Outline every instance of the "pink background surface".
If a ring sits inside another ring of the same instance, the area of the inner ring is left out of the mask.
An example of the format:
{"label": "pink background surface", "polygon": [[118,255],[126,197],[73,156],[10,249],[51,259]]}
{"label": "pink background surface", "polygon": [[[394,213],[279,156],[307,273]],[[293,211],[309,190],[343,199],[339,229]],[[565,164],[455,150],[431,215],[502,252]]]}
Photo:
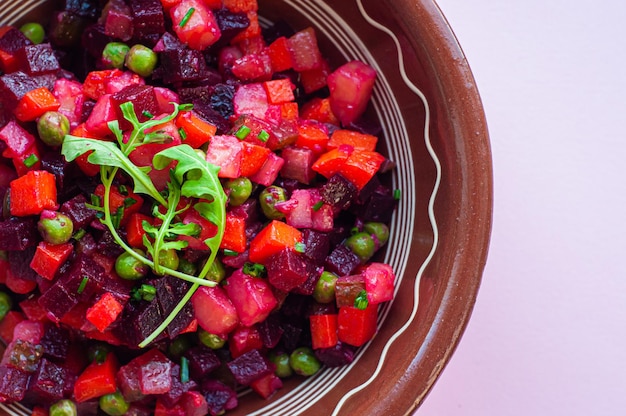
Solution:
{"label": "pink background surface", "polygon": [[495,194],[494,228],[488,262],[472,319],[454,356],[417,414],[421,416],[464,415],[626,415],[626,183],[626,2],[618,0],[600,2],[555,0],[496,1],[490,0],[438,0],[463,48],[479,86],[488,121],[494,160]]}

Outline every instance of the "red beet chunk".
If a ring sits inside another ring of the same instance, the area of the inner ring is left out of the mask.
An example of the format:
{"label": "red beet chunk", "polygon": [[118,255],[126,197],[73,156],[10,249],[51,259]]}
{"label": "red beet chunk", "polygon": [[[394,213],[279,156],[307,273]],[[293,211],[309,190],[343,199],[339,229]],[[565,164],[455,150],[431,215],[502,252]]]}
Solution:
{"label": "red beet chunk", "polygon": [[340,276],[345,276],[351,274],[360,265],[361,261],[347,246],[340,244],[326,257],[325,266],[327,270]]}
{"label": "red beet chunk", "polygon": [[103,281],[108,278],[103,267],[94,261],[91,257],[84,255],[79,255],[72,263],[69,269],[61,275],[55,285],[61,286],[67,293],[72,294],[80,301],[87,301],[95,294],[102,293]]}
{"label": "red beet chunk", "polygon": [[318,349],[314,351],[316,356],[326,367],[337,367],[346,365],[351,363],[354,359],[356,348],[352,346],[338,342],[334,347]]}
{"label": "red beet chunk", "polygon": [[55,283],[40,296],[38,300],[39,304],[48,311],[48,318],[58,321],[64,317],[71,309],[79,303],[75,293],[68,293],[64,287]]}
{"label": "red beet chunk", "polygon": [[234,409],[238,404],[237,395],[234,390],[221,382],[216,380],[207,379],[202,383],[201,390],[208,404],[209,412],[211,416],[217,416],[223,414],[225,411]]}
{"label": "red beet chunk", "polygon": [[252,382],[274,371],[272,364],[265,359],[257,349],[247,352],[226,364],[233,375],[238,384],[246,386]]}
{"label": "red beet chunk", "polygon": [[344,210],[348,208],[357,196],[358,190],[354,184],[340,174],[334,174],[320,189],[320,194],[324,202],[338,209]]}
{"label": "red beet chunk", "polygon": [[[180,279],[170,276],[166,276],[157,280],[155,285],[157,292],[157,297],[161,310],[162,316],[168,316],[188,291],[190,284]],[[180,311],[171,323],[167,326],[167,333],[171,340],[178,335],[184,329],[190,324],[194,317],[193,308],[191,303],[187,303],[184,308]]]}
{"label": "red beet chunk", "polygon": [[59,70],[60,66],[56,56],[50,44],[39,44],[37,45],[28,45],[19,50],[16,55],[16,59],[20,62],[20,66],[24,71],[30,75],[40,75],[53,73]]}
{"label": "red beet chunk", "polygon": [[0,367],[0,401],[6,402],[7,401],[21,401],[24,397],[27,390],[30,374],[26,372],[10,366],[3,364]]}
{"label": "red beet chunk", "polygon": [[14,71],[18,68],[18,63],[16,59],[6,58],[5,57],[14,57],[17,51],[28,45],[32,44],[21,31],[14,27],[10,27],[0,38],[0,51],[4,57],[0,58],[0,67],[6,74]]}
{"label": "red beet chunk", "polygon": [[108,3],[107,10],[104,20],[104,30],[106,35],[119,39],[126,42],[132,38],[133,32],[133,22],[132,13],[130,7],[126,4],[124,0],[113,0]]}
{"label": "red beet chunk", "polygon": [[69,12],[74,15],[82,17],[87,19],[94,20],[98,17],[100,12],[99,1],[97,0],[64,0],[64,10]]}
{"label": "red beet chunk", "polygon": [[305,282],[307,278],[307,263],[305,258],[299,253],[293,250],[285,249],[272,256],[268,261],[266,265],[268,278],[269,282],[276,288],[287,292]]}
{"label": "red beet chunk", "polygon": [[76,376],[70,370],[65,367],[43,358],[36,373],[32,377],[29,384],[29,393],[36,397],[38,403],[52,403],[70,396],[73,390],[73,386]]}
{"label": "red beet chunk", "polygon": [[41,238],[37,230],[37,222],[36,218],[30,217],[12,217],[7,220],[0,222],[0,250],[23,250],[37,245]]}
{"label": "red beet chunk", "polygon": [[17,251],[8,251],[8,256],[9,268],[14,277],[24,280],[35,281],[38,275],[30,266],[30,262],[35,254],[36,247],[32,246],[23,250]]}
{"label": "red beet chunk", "polygon": [[81,42],[83,48],[95,59],[101,59],[103,50],[108,43],[113,41],[113,38],[105,33],[105,29],[103,25],[99,24],[89,25],[82,33]]}
{"label": "red beet chunk", "polygon": [[170,390],[166,393],[159,395],[159,400],[167,407],[172,407],[176,405],[186,392],[197,389],[197,384],[194,380],[190,380],[186,383],[182,383],[180,377],[180,365],[174,364],[172,368],[171,377],[172,381]]}
{"label": "red beet chunk", "polygon": [[202,379],[210,373],[220,367],[220,361],[216,354],[210,348],[200,345],[201,346],[194,347],[185,352],[184,356],[189,360],[189,369],[193,378],[198,379]]}
{"label": "red beet chunk", "polygon": [[322,265],[316,265],[311,262],[307,262],[307,278],[305,282],[293,289],[293,293],[302,294],[302,295],[311,296],[313,293],[318,280],[320,276],[324,269]]}
{"label": "red beet chunk", "polygon": [[41,158],[41,168],[55,175],[58,197],[59,201],[64,201],[77,193],[77,183],[73,180],[77,172],[77,165],[68,163],[62,155],[56,152],[46,152]]}
{"label": "red beet chunk", "polygon": [[164,32],[161,37],[153,49],[155,52],[160,53],[167,51],[173,51],[185,48],[185,45],[175,36],[169,32]]}
{"label": "red beet chunk", "polygon": [[279,343],[284,331],[281,326],[280,318],[275,314],[269,316],[266,320],[257,324],[257,328],[263,344],[267,348],[274,348]]}
{"label": "red beet chunk", "polygon": [[138,358],[140,362],[139,372],[140,370],[139,381],[140,387],[143,394],[161,394],[166,393],[170,390],[172,381],[172,375],[171,377],[173,363],[162,353],[158,350],[152,349]]}
{"label": "red beet chunk", "polygon": [[[132,13],[133,35],[140,40],[157,39],[165,32],[165,22],[163,8],[159,0],[130,0],[129,5]],[[155,46],[153,44],[147,46]]]}
{"label": "red beet chunk", "polygon": [[[130,346],[135,347],[155,330],[164,319],[158,301],[155,299],[149,303],[144,301],[139,303],[130,302],[126,303],[121,320],[125,324],[117,326],[114,330],[114,334],[124,342]],[[163,332],[157,339],[157,341],[167,336]]]}
{"label": "red beet chunk", "polygon": [[250,21],[246,13],[240,12],[235,13],[226,8],[222,8],[214,11],[214,15],[217,21],[218,26],[221,32],[220,40],[214,45],[218,47],[229,44],[232,39],[239,33],[249,27]]}
{"label": "red beet chunk", "polygon": [[60,211],[69,217],[72,221],[75,229],[80,229],[84,228],[94,220],[96,216],[96,211],[86,206],[87,200],[85,196],[80,194],[62,204]]}
{"label": "red beet chunk", "polygon": [[361,207],[354,206],[352,211],[364,221],[370,221],[383,222],[387,223],[391,221],[392,215],[397,202],[389,189],[380,186],[368,199]]}
{"label": "red beet chunk", "polygon": [[52,90],[56,78],[54,74],[48,74],[40,76],[30,76],[24,72],[20,71],[0,76],[0,107],[7,113],[12,112],[16,106],[18,101],[29,91],[42,87],[46,87]]}
{"label": "red beet chunk", "polygon": [[328,233],[318,231],[310,229],[303,230],[303,243],[305,248],[304,255],[315,264],[322,265],[330,250],[330,238]]}
{"label": "red beet chunk", "polygon": [[[208,69],[204,56],[201,51],[180,48],[178,49],[167,50],[160,53],[161,66],[159,70],[164,83],[169,84],[186,82],[199,81],[209,77],[209,73],[213,71]],[[220,80],[222,79],[216,74]]]}
{"label": "red beet chunk", "polygon": [[56,325],[48,323],[44,328],[44,333],[40,342],[43,348],[44,356],[57,360],[63,361],[67,358],[69,349],[69,331]]}
{"label": "red beet chunk", "polygon": [[123,114],[119,108],[121,104],[129,101],[133,103],[135,112],[140,122],[144,122],[149,120],[148,113],[154,116],[159,115],[159,109],[158,102],[154,93],[154,87],[147,85],[131,85],[112,95],[112,99],[115,104],[121,129],[126,129],[130,127],[130,123],[124,118]]}
{"label": "red beet chunk", "polygon": [[119,368],[116,378],[119,390],[127,401],[132,402],[140,400],[145,396],[141,391],[139,380],[139,372],[140,364],[135,360],[134,360]]}

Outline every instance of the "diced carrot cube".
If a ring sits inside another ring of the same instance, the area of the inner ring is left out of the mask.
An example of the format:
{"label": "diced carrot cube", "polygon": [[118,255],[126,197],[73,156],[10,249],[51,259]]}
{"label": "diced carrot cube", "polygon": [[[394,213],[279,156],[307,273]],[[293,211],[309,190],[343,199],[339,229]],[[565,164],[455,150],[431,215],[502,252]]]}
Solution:
{"label": "diced carrot cube", "polygon": [[42,277],[48,280],[53,280],[57,272],[61,266],[69,257],[73,251],[74,246],[70,243],[58,244],[50,244],[44,241],[38,244],[35,253],[29,266]]}
{"label": "diced carrot cube", "polygon": [[14,112],[17,119],[24,122],[29,121],[33,121],[48,111],[55,111],[59,109],[60,103],[50,91],[47,87],[41,87],[29,91],[20,99]]}
{"label": "diced carrot cube", "polygon": [[24,175],[14,180],[10,184],[11,195],[10,206],[11,215],[18,216],[38,215],[45,209],[51,209],[53,210],[57,208],[57,192],[55,175],[46,171],[30,171]]}
{"label": "diced carrot cube", "polygon": [[232,12],[236,13],[243,12],[258,11],[258,5],[257,0],[223,0],[223,6],[228,9]]}
{"label": "diced carrot cube", "polygon": [[336,148],[342,145],[350,145],[356,150],[375,151],[378,140],[376,136],[371,135],[349,130],[339,129],[333,132],[328,143],[328,148],[331,149]]}
{"label": "diced carrot cube", "polygon": [[201,118],[198,114],[193,111],[184,111],[179,114],[176,119],[176,126],[180,129],[182,129],[181,136],[182,134],[183,143],[187,144],[193,148],[198,148],[209,141],[215,134],[217,130],[217,127]]}
{"label": "diced carrot cube", "polygon": [[109,292],[104,293],[92,307],[87,310],[86,315],[86,319],[90,322],[101,332],[102,332],[114,322],[123,310],[123,305]]}
{"label": "diced carrot cube", "polygon": [[292,68],[293,64],[289,50],[288,45],[288,41],[286,37],[279,37],[268,46],[268,54],[270,58],[273,72],[280,72],[285,71]]}
{"label": "diced carrot cube", "polygon": [[322,98],[316,97],[311,100],[302,106],[300,113],[300,117],[304,119],[315,120],[322,123],[326,123],[338,126],[340,125],[339,121],[332,111],[329,98]]}
{"label": "diced carrot cube", "polygon": [[143,237],[146,233],[143,227],[143,222],[146,221],[150,224],[152,219],[150,216],[136,212],[131,214],[126,225],[127,242],[131,247],[136,248],[144,248]]}
{"label": "diced carrot cube", "polygon": [[219,247],[226,250],[231,250],[238,253],[241,253],[245,251],[247,242],[246,235],[246,229],[245,219],[239,216],[234,215],[229,212],[226,216],[226,220],[224,230],[224,234]]}
{"label": "diced carrot cube", "polygon": [[297,243],[302,240],[302,234],[298,229],[278,220],[274,220],[260,231],[250,243],[249,256],[250,261],[263,264],[268,258],[284,249],[293,249]]}
{"label": "diced carrot cube", "polygon": [[340,173],[349,180],[360,190],[367,184],[378,171],[381,165],[386,158],[377,152],[367,151],[354,151],[340,168],[339,173]]}
{"label": "diced carrot cube", "polygon": [[291,81],[287,78],[265,81],[263,85],[267,94],[269,104],[280,104],[293,101],[295,97],[293,92],[294,86]]}
{"label": "diced carrot cube", "polygon": [[318,154],[322,153],[327,150],[327,145],[329,141],[328,130],[321,124],[308,122],[306,123],[301,123],[298,127],[298,138],[295,144],[298,147],[308,148]]}
{"label": "diced carrot cube", "polygon": [[351,146],[344,145],[338,148],[330,150],[319,157],[312,166],[312,169],[327,178],[329,178],[341,170],[346,161],[353,151]]}

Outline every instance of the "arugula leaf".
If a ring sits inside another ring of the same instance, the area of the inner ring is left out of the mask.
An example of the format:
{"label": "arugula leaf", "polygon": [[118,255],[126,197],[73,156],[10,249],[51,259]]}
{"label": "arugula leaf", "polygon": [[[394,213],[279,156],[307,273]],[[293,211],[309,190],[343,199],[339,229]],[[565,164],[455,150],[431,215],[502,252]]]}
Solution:
{"label": "arugula leaf", "polygon": [[69,162],[86,153],[92,152],[86,159],[91,163],[103,166],[120,168],[128,174],[133,179],[134,185],[134,192],[149,195],[161,204],[166,204],[164,199],[157,190],[147,174],[151,168],[147,167],[139,167],[132,163],[130,160],[114,143],[101,140],[89,139],[67,135],[64,140],[62,149],[62,153]]}

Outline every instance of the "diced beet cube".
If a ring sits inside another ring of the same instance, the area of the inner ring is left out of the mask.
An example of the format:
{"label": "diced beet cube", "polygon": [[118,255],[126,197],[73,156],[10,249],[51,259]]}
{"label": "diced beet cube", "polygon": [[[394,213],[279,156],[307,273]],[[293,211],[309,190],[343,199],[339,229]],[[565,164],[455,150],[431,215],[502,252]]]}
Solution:
{"label": "diced beet cube", "polygon": [[123,114],[119,108],[121,104],[129,101],[133,103],[135,112],[140,122],[144,122],[150,119],[146,114],[158,115],[159,107],[153,87],[148,85],[131,85],[114,94],[113,93],[112,97],[117,113],[118,118],[120,121],[120,128],[125,129],[130,127],[130,123],[124,118]]}
{"label": "diced beet cube", "polygon": [[133,21],[131,9],[124,0],[113,0],[108,2],[104,19],[104,24],[105,34],[114,38],[117,38],[123,41],[128,41],[132,38],[133,32]]}
{"label": "diced beet cube", "polygon": [[326,367],[337,367],[346,365],[351,363],[354,359],[356,348],[350,345],[339,342],[334,347],[317,349],[315,351],[316,356]]}
{"label": "diced beet cube", "polygon": [[307,260],[307,279],[300,285],[293,289],[293,293],[301,294],[308,296],[312,295],[315,289],[318,280],[324,270],[323,266],[319,265],[319,266]]}
{"label": "diced beet cube", "polygon": [[39,400],[47,402],[55,402],[69,396],[73,389],[74,380],[77,378],[70,370],[65,367],[43,358],[40,364],[37,372],[33,374],[29,385],[29,389]]}
{"label": "diced beet cube", "polygon": [[83,48],[94,58],[99,59],[102,57],[102,53],[105,47],[108,43],[113,41],[113,38],[105,33],[105,29],[103,25],[99,24],[89,25],[82,33],[81,42]]}
{"label": "diced beet cube", "polygon": [[340,244],[328,255],[325,262],[325,266],[327,270],[340,276],[345,276],[351,274],[361,263],[360,259],[347,246]]}
{"label": "diced beet cube", "polygon": [[21,63],[23,70],[30,75],[39,75],[53,73],[60,69],[60,65],[50,44],[42,44],[44,43],[36,45],[28,45],[19,50],[16,57]]}
{"label": "diced beet cube", "polygon": [[322,64],[323,60],[321,53],[318,47],[317,41],[314,29],[310,27],[295,34],[288,39],[288,46],[291,56],[293,64],[293,69],[299,72],[309,70],[320,68]]}
{"label": "diced beet cube", "polygon": [[9,265],[9,269],[13,275],[15,277],[19,279],[33,281],[37,280],[37,274],[30,266],[30,262],[34,255],[36,248],[34,245],[24,250],[16,251],[7,251]]}
{"label": "diced beet cube", "polygon": [[199,100],[192,100],[194,107],[194,111],[196,111],[203,119],[217,127],[217,134],[220,135],[226,134],[230,127],[230,122],[219,112],[212,107],[210,103]]}
{"label": "diced beet cube", "polygon": [[355,205],[354,210],[359,217],[364,221],[372,221],[388,223],[391,219],[397,202],[390,191],[381,187],[375,192],[374,192],[363,206],[358,208]]}
{"label": "diced beet cube", "polygon": [[15,58],[16,52],[23,48],[25,46],[31,44],[31,42],[20,30],[15,27],[13,27],[4,32],[4,33],[0,38],[0,52],[2,52],[0,59],[0,68],[6,73],[11,73],[18,69],[18,63]]}
{"label": "diced beet cube", "polygon": [[[157,297],[161,310],[163,316],[168,316],[188,291],[190,284],[180,279],[170,276],[166,276],[157,280],[155,287],[157,290]],[[168,325],[167,330],[168,336],[172,339],[178,335],[184,329],[190,324],[194,317],[193,309],[191,304],[187,303],[183,309],[179,312],[172,322]]]}
{"label": "diced beet cube", "polygon": [[[165,32],[165,22],[163,8],[161,2],[158,0],[130,0],[129,5],[132,13],[133,35],[141,40],[154,39],[154,35],[159,35],[159,36]],[[154,46],[153,44],[147,46]]]}
{"label": "diced beet cube", "polygon": [[23,250],[37,245],[41,238],[37,230],[37,220],[33,217],[12,217],[7,220],[0,222],[0,250]]}
{"label": "diced beet cube", "polygon": [[282,326],[283,331],[283,335],[281,338],[281,344],[288,350],[292,350],[296,348],[300,343],[301,336],[303,331],[302,326],[298,326],[291,323],[285,322]]}
{"label": "diced beet cube", "polygon": [[38,300],[39,304],[45,309],[47,310],[49,318],[57,322],[65,316],[72,308],[78,304],[78,300],[75,293],[68,293],[64,287],[56,283],[40,295]]}
{"label": "diced beet cube", "polygon": [[53,73],[39,76],[31,76],[21,71],[11,73],[0,76],[0,106],[5,112],[9,112],[13,111],[18,101],[29,91],[42,87],[46,87],[52,90],[56,77]]}
{"label": "diced beet cube", "polygon": [[197,379],[201,379],[213,371],[220,367],[220,361],[216,354],[210,348],[200,345],[187,350],[184,355],[189,361],[189,369],[193,378]]}
{"label": "diced beet cube", "polygon": [[274,371],[272,364],[257,350],[252,350],[227,363],[227,366],[238,383],[245,386],[249,385],[252,382]]}
{"label": "diced beet cube", "polygon": [[207,401],[205,397],[200,393],[196,391],[188,391],[183,394],[181,398],[179,403],[184,410],[186,416],[203,416],[208,414],[209,410]]}
{"label": "diced beet cube", "polygon": [[251,326],[266,319],[278,303],[278,302],[272,291],[269,283],[264,279],[254,277],[244,274],[242,270],[236,270],[231,276],[226,279],[225,289],[230,299],[236,310],[241,323],[245,326]]}
{"label": "diced beet cube", "polygon": [[215,416],[222,415],[225,411],[234,409],[238,404],[237,393],[231,388],[217,380],[207,379],[201,384],[201,390],[208,404],[208,410],[211,416]]}
{"label": "diced beet cube", "polygon": [[365,288],[365,280],[363,275],[356,275],[340,276],[337,280],[335,286],[335,294],[337,307],[348,306],[353,306],[357,297]]}
{"label": "diced beet cube", "polygon": [[218,26],[221,32],[221,37],[216,45],[217,47],[228,44],[236,35],[250,26],[250,20],[246,13],[240,12],[235,13],[226,8],[222,8],[214,11],[214,15],[217,21]]}
{"label": "diced beet cube", "polygon": [[268,280],[272,285],[278,289],[288,292],[305,282],[307,279],[307,262],[303,255],[291,249],[284,249],[269,258],[266,265]]}
{"label": "diced beet cube", "polygon": [[320,189],[320,194],[324,202],[336,208],[343,210],[347,209],[357,196],[358,190],[351,182],[340,174],[334,174]]}
{"label": "diced beet cube", "polygon": [[[107,257],[116,258],[124,252],[124,249],[118,244],[110,231],[106,230],[100,237],[97,242],[96,246],[96,250],[101,254]],[[120,234],[124,234],[120,232]]]}
{"label": "diced beet cube", "polygon": [[164,355],[160,351],[153,349],[141,356],[142,362],[141,361],[139,380],[140,387],[143,394],[160,394],[167,393],[171,387],[171,375],[173,363]]}
{"label": "diced beet cube", "polygon": [[177,404],[186,392],[197,389],[198,386],[196,382],[192,379],[184,383],[181,382],[180,365],[174,364],[172,368],[171,375],[172,382],[169,392],[159,395],[159,400],[167,407],[172,407]]}
{"label": "diced beet cube", "polygon": [[217,135],[212,138],[207,149],[207,161],[221,168],[218,173],[219,178],[235,178],[239,177],[243,151],[243,145],[240,140],[234,136],[228,135]]}
{"label": "diced beet cube", "polygon": [[280,173],[285,178],[295,179],[304,184],[310,184],[315,177],[316,173],[311,168],[316,158],[314,153],[312,150],[304,148],[287,147],[282,150],[281,155],[285,162]]}
{"label": "diced beet cube", "polygon": [[302,231],[303,239],[303,243],[305,248],[304,255],[316,265],[323,265],[324,262],[330,250],[330,237],[327,233],[309,229]]}
{"label": "diced beet cube", "polygon": [[69,349],[69,331],[62,327],[49,323],[44,325],[44,333],[42,337],[41,342],[44,352],[44,356],[54,359],[64,361],[67,357]]}
{"label": "diced beet cube", "polygon": [[276,314],[272,314],[265,320],[257,325],[257,329],[259,333],[264,346],[267,348],[273,348],[279,343],[284,331],[281,326],[280,320]]}
{"label": "diced beet cube", "polygon": [[96,216],[96,211],[86,206],[87,200],[83,194],[79,194],[61,205],[60,211],[69,217],[72,221],[75,230],[84,228],[94,220]]}
{"label": "diced beet cube", "polygon": [[[137,304],[133,302],[127,302],[122,313],[121,322],[124,322],[124,325],[120,325],[113,329],[114,334],[130,346],[136,346],[154,331],[160,325],[164,318],[161,313],[160,306],[155,298],[152,302],[141,302]],[[156,340],[163,339],[167,335],[163,333]]]}
{"label": "diced beet cube", "polygon": [[54,286],[58,285],[64,288],[67,293],[75,294],[77,299],[83,301],[88,301],[94,294],[99,293],[102,289],[103,280],[108,279],[102,266],[94,261],[91,257],[84,255],[80,255],[72,261],[70,268],[60,276]]}
{"label": "diced beet cube", "polygon": [[161,37],[153,49],[155,52],[160,53],[167,51],[172,51],[182,49],[186,46],[177,39],[179,38],[168,32],[164,32]]}
{"label": "diced beet cube", "polygon": [[256,380],[251,383],[251,388],[264,399],[267,399],[273,395],[276,391],[282,388],[283,384],[280,378],[274,373],[270,373],[265,376],[260,378]]}
{"label": "diced beet cube", "polygon": [[270,186],[276,179],[284,163],[283,159],[272,152],[273,153],[269,153],[267,160],[259,170],[259,171],[250,177],[251,181],[259,184],[265,186]]}
{"label": "diced beet cube", "polygon": [[30,374],[16,368],[5,365],[0,365],[0,401],[6,402],[7,401],[21,401],[24,397],[27,390]]}
{"label": "diced beet cube", "polygon": [[212,77],[217,81],[222,80],[220,76],[207,66],[202,52],[195,50],[184,48],[179,49],[169,50],[160,53],[161,67],[159,70],[162,80],[167,84],[199,81],[204,80],[208,80]]}
{"label": "diced beet cube", "polygon": [[98,0],[64,0],[64,10],[69,12],[73,14],[87,19],[94,20],[99,16],[99,11],[100,9]]}
{"label": "diced beet cube", "polygon": [[127,401],[132,402],[142,399],[144,395],[141,391],[139,380],[139,370],[140,366],[139,363],[134,360],[119,368],[116,378],[119,390]]}

